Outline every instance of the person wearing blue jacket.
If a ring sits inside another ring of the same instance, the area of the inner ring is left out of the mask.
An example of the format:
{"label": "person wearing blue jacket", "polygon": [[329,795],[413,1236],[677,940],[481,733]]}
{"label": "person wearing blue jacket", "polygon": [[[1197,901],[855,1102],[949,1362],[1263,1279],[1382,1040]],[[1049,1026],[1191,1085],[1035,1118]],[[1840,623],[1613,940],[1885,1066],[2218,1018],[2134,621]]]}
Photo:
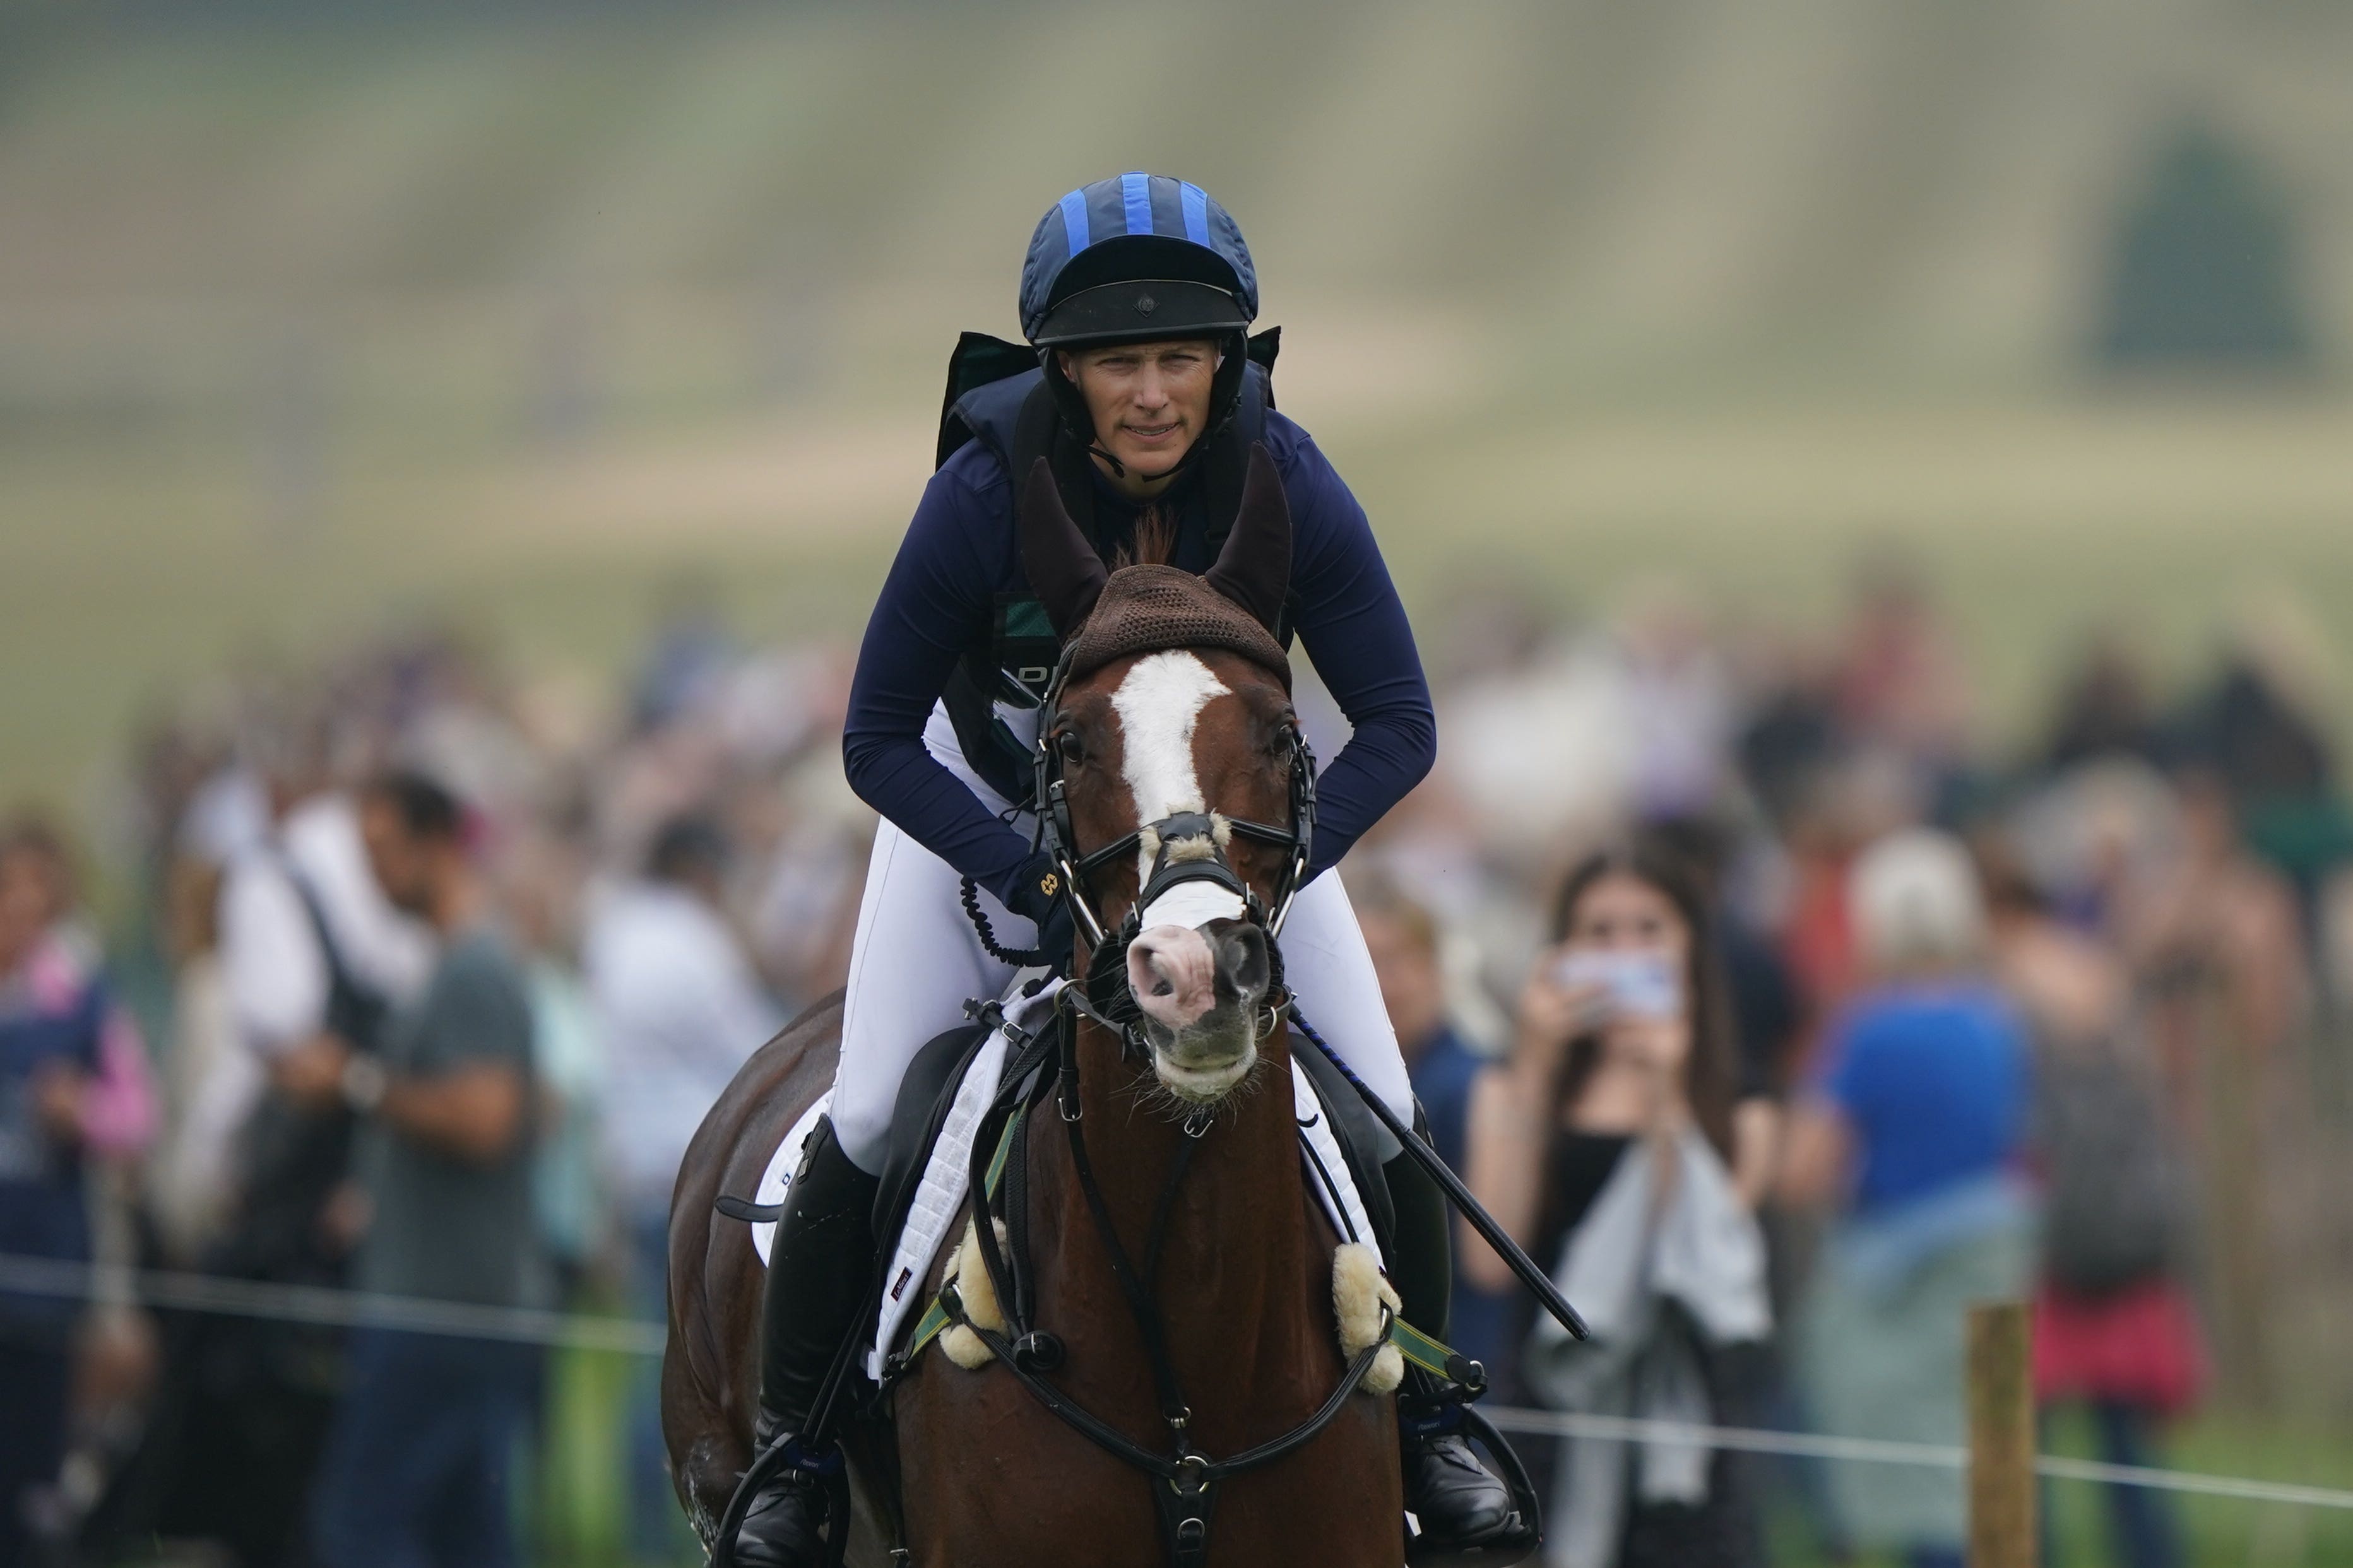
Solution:
{"label": "person wearing blue jacket", "polygon": [[[872,612],[852,684],[843,747],[849,782],[882,816],[854,938],[835,1097],[793,1181],[775,1241],[766,1291],[758,1436],[763,1446],[801,1429],[862,1300],[877,1243],[870,1218],[901,1078],[923,1045],[959,1021],[965,999],[1000,994],[1015,971],[987,950],[960,904],[967,880],[1003,943],[1067,953],[1072,942],[1050,858],[1034,847],[1030,762],[1039,709],[1060,645],[1021,567],[1015,482],[1042,461],[1070,513],[1105,560],[1151,558],[1200,574],[1212,565],[1235,517],[1251,448],[1263,446],[1282,482],[1293,530],[1292,577],[1279,636],[1298,637],[1354,729],[1320,776],[1311,867],[1282,934],[1286,982],[1357,1074],[1405,1121],[1414,1116],[1412,1090],[1365,942],[1338,878],[1319,876],[1425,775],[1435,755],[1435,718],[1411,632],[1363,510],[1306,431],[1274,409],[1269,377],[1276,334],[1248,335],[1259,304],[1256,271],[1237,224],[1196,184],[1133,172],[1071,191],[1039,223],[1021,274],[1023,345],[967,334],[953,361],[937,464]],[[1404,1441],[1407,1500],[1430,1543],[1485,1544],[1518,1527],[1507,1489],[1437,1420]],[[1443,1337],[1451,1278],[1446,1209],[1435,1185],[1401,1155],[1386,1168],[1397,1218],[1397,1276],[1408,1321]],[[821,1494],[804,1472],[784,1466],[747,1513],[734,1559],[747,1568],[798,1568],[821,1562]]]}

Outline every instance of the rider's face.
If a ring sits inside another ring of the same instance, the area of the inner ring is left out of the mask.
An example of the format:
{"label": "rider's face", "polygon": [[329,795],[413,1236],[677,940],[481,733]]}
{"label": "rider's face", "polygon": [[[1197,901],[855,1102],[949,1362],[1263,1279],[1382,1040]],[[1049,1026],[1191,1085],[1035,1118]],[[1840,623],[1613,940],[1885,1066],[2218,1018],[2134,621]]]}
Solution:
{"label": "rider's face", "polygon": [[1140,490],[1174,468],[1206,428],[1213,384],[1220,355],[1216,344],[1206,340],[1110,346],[1061,353],[1062,373],[1079,388],[1091,414],[1098,445],[1128,471],[1122,488]]}

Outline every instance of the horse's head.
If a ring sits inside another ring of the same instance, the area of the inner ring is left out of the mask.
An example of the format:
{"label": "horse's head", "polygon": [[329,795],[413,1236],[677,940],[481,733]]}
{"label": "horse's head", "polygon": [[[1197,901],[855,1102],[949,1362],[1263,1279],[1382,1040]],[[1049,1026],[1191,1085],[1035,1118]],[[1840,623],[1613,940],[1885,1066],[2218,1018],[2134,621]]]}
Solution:
{"label": "horse's head", "polygon": [[1034,472],[1023,501],[1023,551],[1030,580],[1059,627],[1073,628],[1068,673],[1050,710],[1044,741],[1062,784],[1073,862],[1133,839],[1133,853],[1099,860],[1082,888],[1114,940],[1132,928],[1124,967],[1158,1081],[1179,1099],[1212,1103],[1241,1083],[1252,1069],[1275,964],[1262,915],[1276,903],[1290,854],[1265,828],[1293,825],[1293,769],[1304,766],[1290,698],[1288,663],[1271,630],[1287,586],[1291,530],[1279,480],[1262,450],[1254,453],[1239,514],[1217,564],[1205,578],[1153,563],[1108,572],[1065,512],[1049,478]]}

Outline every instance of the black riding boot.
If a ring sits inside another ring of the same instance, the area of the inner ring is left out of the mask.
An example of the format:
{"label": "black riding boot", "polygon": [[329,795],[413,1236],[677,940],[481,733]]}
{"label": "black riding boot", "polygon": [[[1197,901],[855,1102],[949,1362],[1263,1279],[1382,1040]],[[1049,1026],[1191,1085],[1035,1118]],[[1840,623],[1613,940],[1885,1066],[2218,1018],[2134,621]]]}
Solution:
{"label": "black riding boot", "polygon": [[[875,1266],[872,1213],[879,1181],[855,1167],[840,1148],[828,1117],[811,1134],[776,1226],[764,1297],[760,1399],[754,1434],[763,1452],[780,1436],[803,1431],[834,1359],[861,1312]],[[817,1568],[827,1557],[819,1529],[825,1511],[824,1492],[812,1473],[787,1465],[776,1471],[752,1500],[733,1545],[736,1568]]]}
{"label": "black riding boot", "polygon": [[[1415,1515],[1421,1532],[1409,1557],[1415,1563],[1457,1562],[1499,1564],[1520,1561],[1535,1549],[1535,1534],[1523,1520],[1509,1488],[1486,1468],[1460,1430],[1460,1389],[1450,1389],[1419,1369],[1410,1367],[1399,1398],[1401,1451],[1406,1508]],[[1449,1331],[1451,1288],[1451,1219],[1443,1191],[1409,1155],[1400,1153],[1382,1168],[1395,1214],[1394,1283],[1400,1295],[1404,1321],[1441,1342]]]}

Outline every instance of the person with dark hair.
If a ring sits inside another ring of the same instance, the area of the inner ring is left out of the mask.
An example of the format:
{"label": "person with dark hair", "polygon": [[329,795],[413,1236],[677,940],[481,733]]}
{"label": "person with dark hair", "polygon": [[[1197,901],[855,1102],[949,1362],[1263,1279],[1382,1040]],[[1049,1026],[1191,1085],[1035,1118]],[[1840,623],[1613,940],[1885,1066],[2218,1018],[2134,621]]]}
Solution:
{"label": "person with dark hair", "polygon": [[[306,703],[242,735],[239,760],[260,776],[268,816],[258,837],[237,843],[225,868],[216,910],[221,1001],[234,1051],[209,1086],[203,1114],[226,1144],[224,1206],[217,1233],[196,1263],[205,1271],[262,1283],[334,1289],[348,1281],[349,1241],[327,1218],[352,1175],[353,1114],[335,1099],[299,1100],[276,1074],[312,1043],[366,1057],[377,1050],[390,1013],[417,997],[433,964],[430,931],[392,906],[369,868],[355,793],[334,783],[326,719]],[[192,1315],[167,1321],[166,1384],[150,1437],[164,1477],[153,1522],[161,1533],[219,1540],[241,1561],[274,1564],[301,1552],[302,1517],[342,1373],[344,1333],[332,1326],[296,1327]]]}
{"label": "person with dark hair", "polygon": [[[1469,1179],[1474,1193],[1555,1276],[1587,1316],[1595,1338],[1577,1348],[1540,1321],[1522,1360],[1522,1382],[1549,1404],[1583,1412],[1708,1424],[1720,1418],[1721,1352],[1763,1340],[1770,1329],[1762,1237],[1734,1181],[1736,1068],[1730,1014],[1710,911],[1689,868],[1654,838],[1594,852],[1571,869],[1556,902],[1552,936],[1523,990],[1512,1058],[1483,1075],[1473,1094]],[[1571,1440],[1555,1486],[1547,1562],[1586,1568],[1657,1564],[1700,1568],[1750,1560],[1749,1524],[1727,1460],[1686,1448]],[[1496,1288],[1509,1279],[1497,1258],[1472,1252],[1465,1269],[1474,1282]]]}
{"label": "person with dark hair", "polygon": [[[505,1307],[543,1306],[547,1291],[533,1209],[533,1027],[527,985],[506,937],[491,922],[489,893],[470,853],[462,808],[446,789],[417,774],[395,773],[374,782],[361,796],[361,828],[374,873],[392,903],[428,921],[441,939],[441,953],[418,1005],[392,1023],[380,1055],[362,1055],[324,1036],[290,1054],[278,1068],[280,1087],[308,1104],[343,1104],[359,1117],[364,1202],[340,1217],[361,1233],[353,1281],[362,1291]],[[327,1568],[501,1568],[516,1560],[509,1507],[509,1463],[537,1377],[533,1347],[372,1328],[353,1334],[348,1381],[323,1457],[311,1515],[316,1544]]]}
{"label": "person with dark hair", "polygon": [[[466,819],[459,800],[438,783],[420,773],[396,770],[375,778],[364,789],[363,806],[377,808],[396,817],[402,834],[413,845],[436,848],[461,843]],[[397,905],[401,901],[389,884],[385,890]],[[369,840],[373,865],[377,840]],[[384,880],[379,864],[379,881]]]}
{"label": "person with dark hair", "polygon": [[716,887],[723,879],[731,859],[731,848],[725,830],[709,816],[691,814],[672,819],[659,829],[647,858],[647,875],[656,882],[702,888]]}
{"label": "person with dark hair", "polygon": [[1782,1118],[1778,1094],[1795,1056],[1806,1011],[1795,975],[1768,936],[1749,921],[1726,891],[1738,842],[1727,826],[1704,816],[1663,819],[1648,829],[1648,837],[1687,868],[1696,893],[1710,913],[1731,1020],[1736,1079],[1732,1144],[1736,1157],[1735,1175],[1745,1199],[1754,1207],[1765,1195],[1779,1149]]}

